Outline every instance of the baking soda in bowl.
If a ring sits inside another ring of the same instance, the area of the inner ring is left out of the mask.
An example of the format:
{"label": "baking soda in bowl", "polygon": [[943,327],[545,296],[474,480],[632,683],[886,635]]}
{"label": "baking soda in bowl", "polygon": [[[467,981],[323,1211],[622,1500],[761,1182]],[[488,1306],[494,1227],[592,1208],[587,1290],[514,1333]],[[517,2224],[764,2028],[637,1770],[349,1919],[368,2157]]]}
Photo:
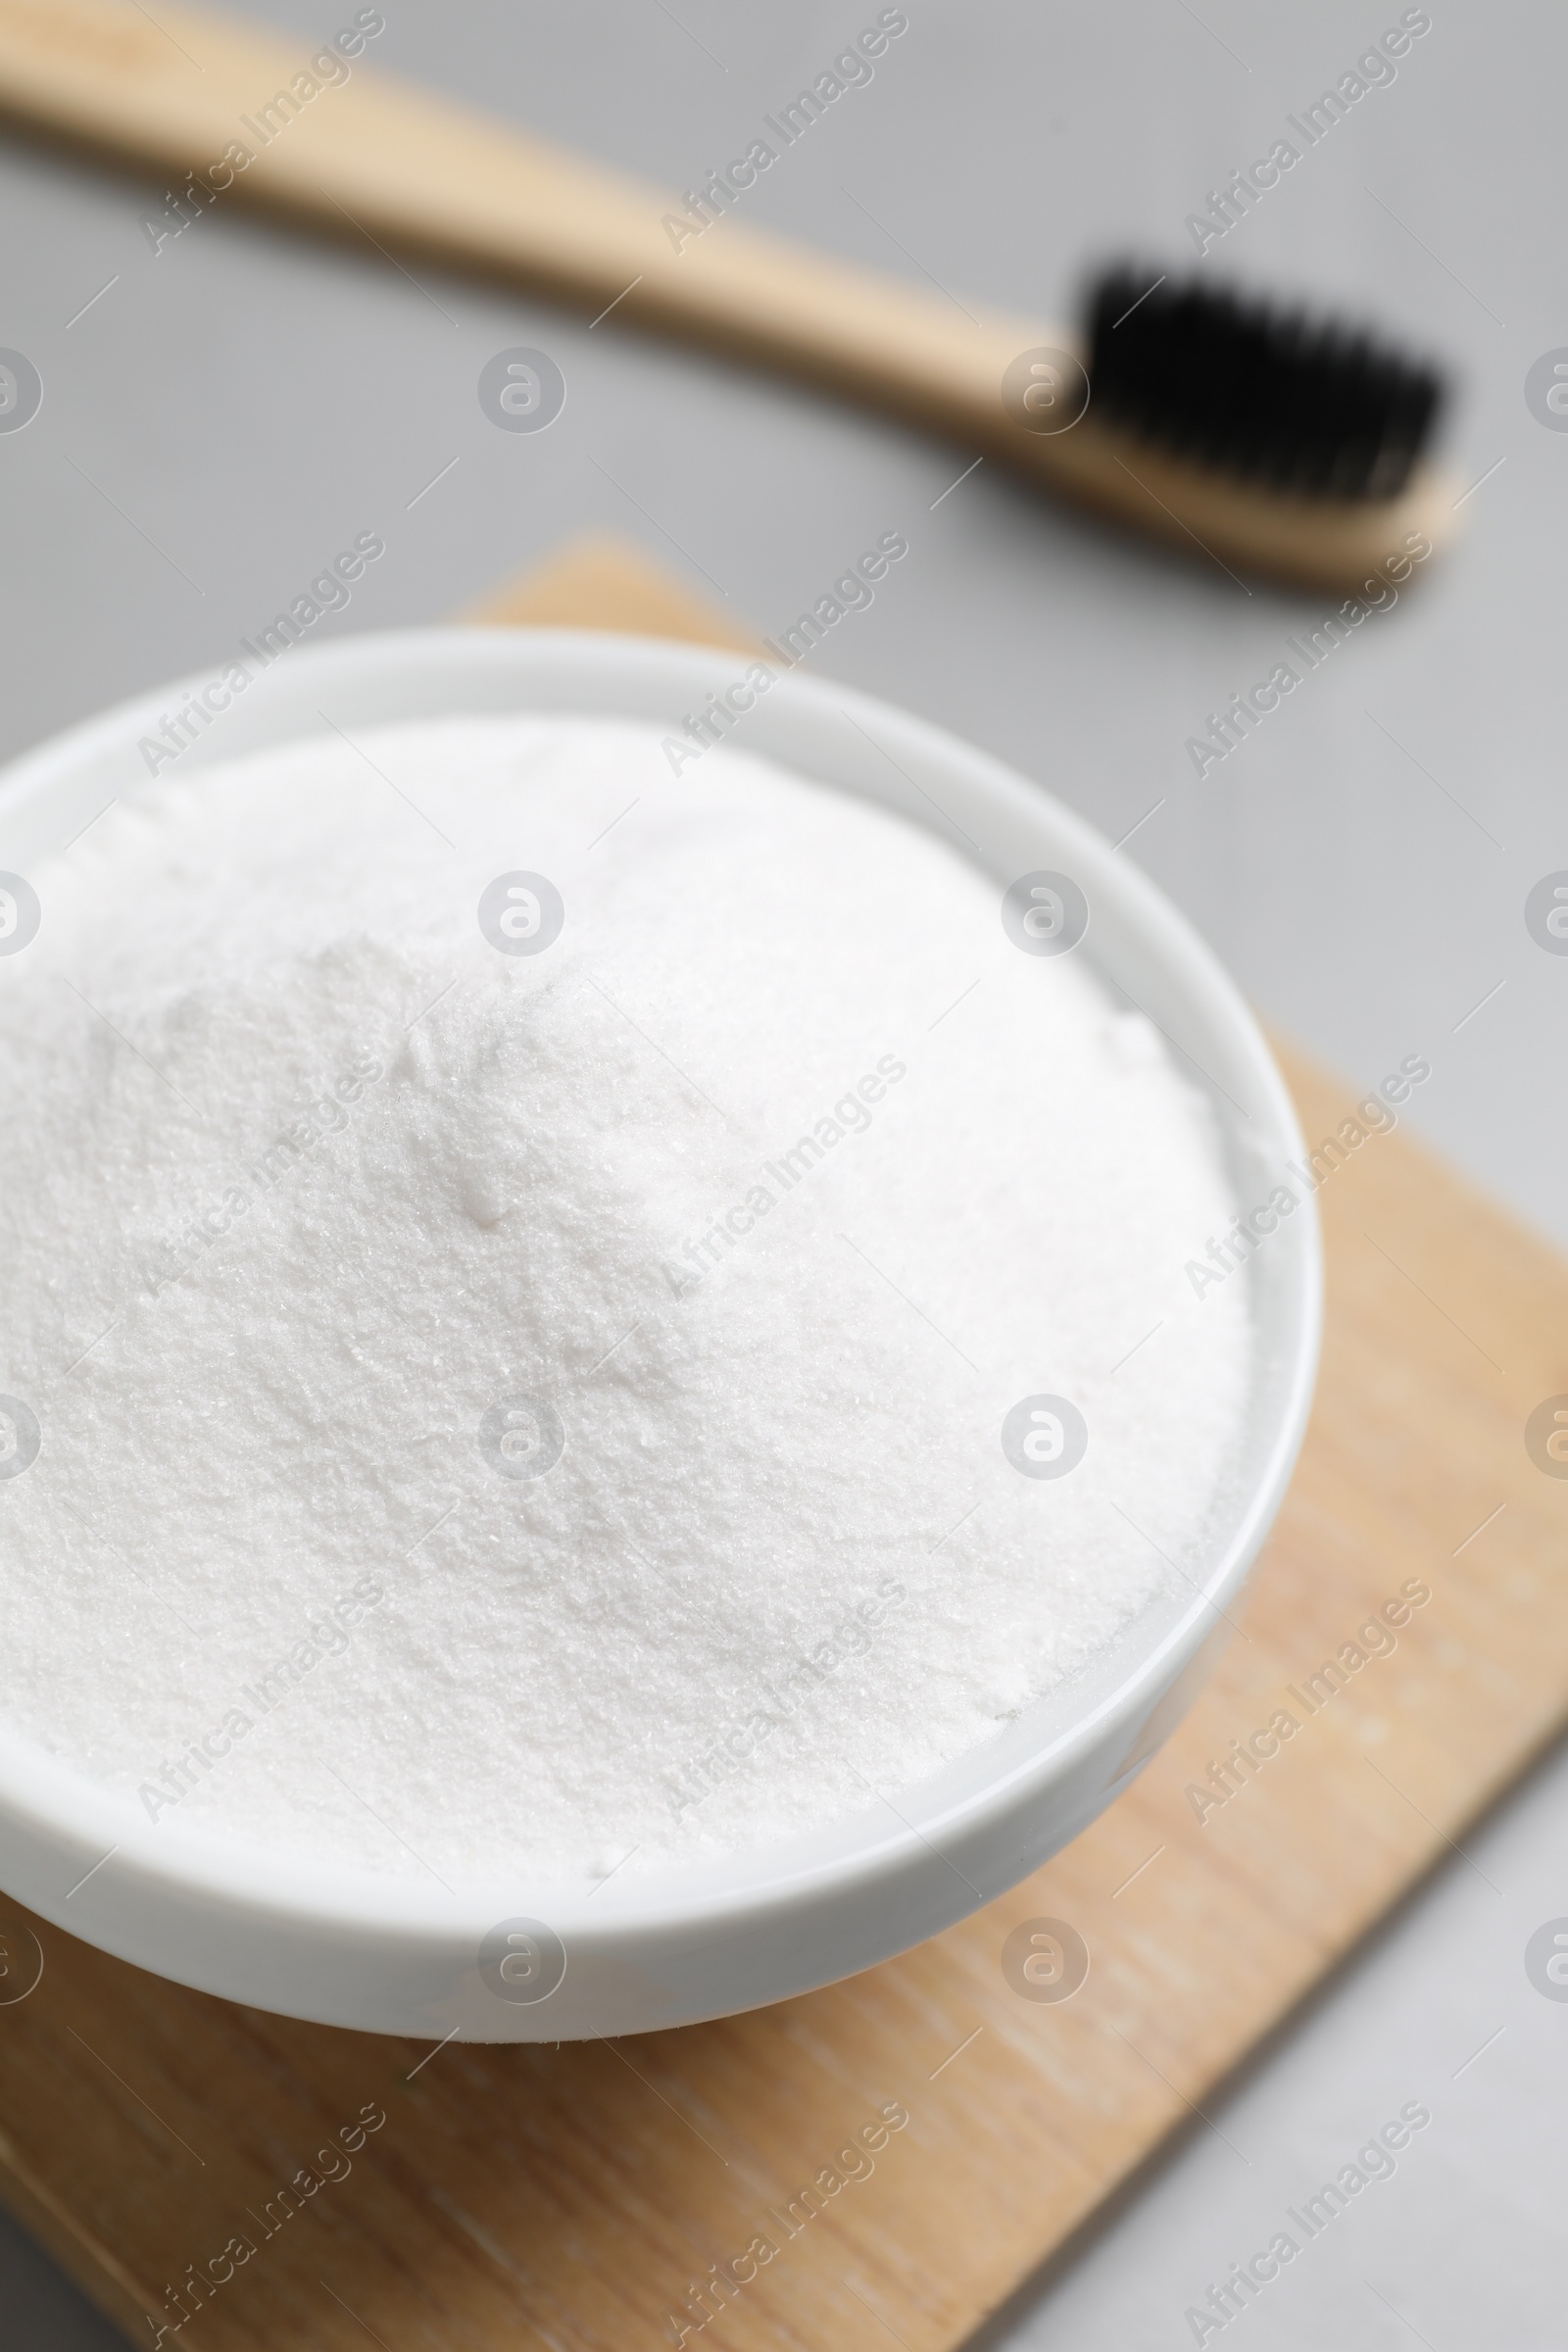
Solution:
{"label": "baking soda in bowl", "polygon": [[1029,876],[1008,895],[934,833],[725,746],[673,780],[653,725],[560,717],[440,720],[304,741],[126,799],[33,881],[43,919],[25,954],[0,958],[0,1716],[145,1814],[387,1874],[589,1878],[794,1838],[921,1781],[1099,1656],[1203,1548],[1223,1515],[1253,1371],[1245,1285],[1195,1294],[1183,1267],[1236,1213],[1212,1109],[1143,1014],[1118,1005],[1079,950],[1085,910],[1061,876]]}

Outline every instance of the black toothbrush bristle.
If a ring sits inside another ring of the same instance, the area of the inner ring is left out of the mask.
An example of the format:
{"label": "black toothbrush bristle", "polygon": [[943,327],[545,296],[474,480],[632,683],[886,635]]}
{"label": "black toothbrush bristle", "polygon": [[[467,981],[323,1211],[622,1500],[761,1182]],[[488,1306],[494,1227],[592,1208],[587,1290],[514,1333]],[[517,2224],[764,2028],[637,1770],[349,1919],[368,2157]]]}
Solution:
{"label": "black toothbrush bristle", "polygon": [[1396,497],[1429,437],[1445,392],[1439,373],[1359,332],[1225,291],[1175,283],[1158,272],[1122,266],[1103,272],[1091,291],[1089,322],[1091,404],[1104,418],[1194,462],[1291,493],[1351,501]]}

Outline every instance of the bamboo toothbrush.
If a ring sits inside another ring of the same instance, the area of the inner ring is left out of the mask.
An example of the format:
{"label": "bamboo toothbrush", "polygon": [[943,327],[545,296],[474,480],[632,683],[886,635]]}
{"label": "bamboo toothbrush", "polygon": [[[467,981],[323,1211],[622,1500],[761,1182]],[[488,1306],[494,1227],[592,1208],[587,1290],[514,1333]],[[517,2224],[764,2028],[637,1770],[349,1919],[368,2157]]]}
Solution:
{"label": "bamboo toothbrush", "polygon": [[1035,320],[993,312],[970,317],[943,298],[800,248],[728,216],[709,221],[679,201],[376,73],[364,54],[385,22],[371,7],[316,52],[235,22],[162,4],[154,17],[127,0],[0,0],[0,109],[13,118],[170,175],[167,227],[236,201],[266,204],[339,233],[527,283],[574,306],[702,341],[814,381],[947,436],[1075,501],[1223,565],[1348,594],[1384,564],[1438,546],[1452,530],[1454,484],[1421,456],[1440,390],[1431,372],[1348,335],[1128,272],[1111,272],[1095,291],[1088,343]]}

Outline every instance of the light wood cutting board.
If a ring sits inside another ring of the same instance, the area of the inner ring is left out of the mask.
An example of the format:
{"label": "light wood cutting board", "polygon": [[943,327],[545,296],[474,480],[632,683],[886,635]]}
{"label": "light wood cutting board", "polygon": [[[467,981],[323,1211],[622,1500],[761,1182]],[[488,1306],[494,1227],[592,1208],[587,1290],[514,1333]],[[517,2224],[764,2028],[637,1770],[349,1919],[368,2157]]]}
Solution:
{"label": "light wood cutting board", "polygon": [[[371,2338],[393,2352],[620,2352],[699,2337],[702,2285],[719,2265],[744,2282],[708,2293],[704,2337],[740,2352],[834,2352],[899,2340],[911,2352],[954,2346],[1108,2196],[1424,1872],[1568,1720],[1568,1485],[1537,1470],[1522,1438],[1532,1408],[1568,1388],[1568,1268],[1399,1134],[1373,1136],[1323,1188],[1330,1305],[1319,1401],[1298,1472],[1236,1641],[1202,1702],[1137,1785],[1065,1853],[1010,1895],[936,1941],[849,1983],[749,2017],[611,2045],[430,2047],[298,2024],[189,1992],[102,1955],[0,1899],[0,2192],[136,2341],[194,2307],[178,2340],[216,2351],[361,2352]],[[470,616],[746,641],[634,551],[596,541]],[[999,1962],[1008,1932],[1041,1917],[1070,1922],[1092,1954],[1088,1982],[1063,2004],[1021,1997]],[[1291,1699],[1407,1581],[1432,1595],[1313,1715]],[[1282,1706],[1302,1718],[1298,1735],[1202,1822],[1186,1790]],[[1310,1145],[1339,1127],[1352,1092],[1291,1057],[1287,1064]],[[901,2116],[874,2154],[841,2157],[855,2134]]]}

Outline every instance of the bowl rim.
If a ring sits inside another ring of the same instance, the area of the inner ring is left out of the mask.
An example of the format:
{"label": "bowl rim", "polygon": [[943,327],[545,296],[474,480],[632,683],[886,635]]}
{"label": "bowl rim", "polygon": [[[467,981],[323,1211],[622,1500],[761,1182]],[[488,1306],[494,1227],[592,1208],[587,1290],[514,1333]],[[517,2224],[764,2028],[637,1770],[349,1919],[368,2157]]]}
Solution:
{"label": "bowl rim", "polygon": [[[843,1837],[869,1807],[785,1843],[709,1851],[666,1875],[722,1869],[727,1883],[685,1893],[652,1875],[623,1882],[612,1900],[596,1900],[605,1883],[534,1881],[527,1890],[568,1948],[612,1952],[652,1932],[732,1930],[837,1892],[891,1884],[938,1837],[985,1835],[1064,1777],[1088,1751],[1132,1726],[1201,1645],[1244,1583],[1282,1501],[1310,1414],[1322,1332],[1321,1239],[1315,1202],[1308,1195],[1282,1255],[1291,1272],[1270,1337],[1287,1351],[1288,1371],[1261,1469],[1193,1597],[1120,1679],[1051,1738],[978,1788],[919,1815],[920,1783],[899,1792],[916,1812],[845,1850],[810,1859],[811,1844]],[[280,1846],[254,1845],[205,1828],[140,1822],[128,1791],[109,1788],[0,1721],[0,1825],[112,1878],[125,1896],[186,1897],[315,1939],[373,1933],[421,1944],[476,1943],[497,1918],[516,1909],[520,1871],[463,1877],[456,1887],[320,1861]],[[195,744],[185,775],[322,731],[303,708],[334,686],[456,688],[438,708],[357,719],[366,725],[549,710],[636,717],[631,707],[591,701],[594,682],[649,694],[644,718],[662,718],[720,678],[746,674],[742,649],[601,630],[450,626],[356,633],[290,649],[289,662],[263,674],[256,710],[280,704],[284,722],[259,742],[226,744],[223,730]],[[847,719],[915,763],[953,772],[1030,827],[1046,824],[1101,904],[1113,904],[1196,995],[1250,1080],[1287,1155],[1305,1153],[1294,1105],[1256,1019],[1213,952],[1158,887],[1049,788],[951,731],[858,689],[776,671],[762,710]],[[0,768],[0,838],[19,806],[41,803],[101,759],[124,752],[213,675],[213,663],[73,724]],[[564,672],[584,682],[581,702],[523,695],[508,706],[465,706],[463,681],[509,676],[537,689]],[[797,764],[752,738],[739,747]],[[903,812],[943,840],[935,824],[911,807]]]}

